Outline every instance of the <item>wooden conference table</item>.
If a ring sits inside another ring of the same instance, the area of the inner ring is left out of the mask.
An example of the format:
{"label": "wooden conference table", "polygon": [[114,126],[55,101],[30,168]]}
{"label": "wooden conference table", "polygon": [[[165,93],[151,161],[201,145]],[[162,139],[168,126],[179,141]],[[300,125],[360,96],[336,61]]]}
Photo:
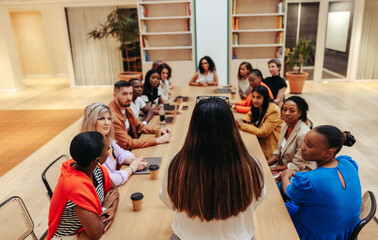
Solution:
{"label": "wooden conference table", "polygon": [[[163,176],[167,164],[175,153],[180,150],[185,139],[197,96],[204,95],[218,95],[227,96],[231,98],[231,94],[217,94],[216,87],[175,87],[172,92],[171,103],[176,96],[189,96],[189,100],[180,104],[179,110],[182,114],[176,116],[174,123],[166,126],[171,128],[172,132],[171,141],[169,144],[164,144],[146,148],[133,150],[133,152],[136,156],[157,157],[162,157],[162,160],[159,172],[159,176],[157,180],[151,180],[149,175],[133,175],[123,186],[119,187],[120,197],[119,206],[112,225],[108,231],[100,238],[103,240],[122,240],[126,239],[135,240],[158,240],[156,239],[169,240],[172,234],[171,224],[173,221],[175,213],[167,208],[158,196],[161,186]],[[263,167],[267,189],[265,198],[261,205],[256,209],[254,222],[255,226],[255,240],[299,239],[294,226],[287,211],[270,171],[256,136],[245,132],[240,132],[250,154],[258,158]],[[140,192],[144,194],[143,205],[143,210],[136,212],[133,211],[132,204],[130,197],[133,192]],[[157,124],[158,118],[155,116],[149,124]],[[84,232],[80,237],[81,240],[88,239]],[[188,106],[188,110],[181,110],[184,105]],[[240,98],[236,96],[231,102],[235,102]],[[235,112],[235,117],[242,116]],[[150,135],[142,135],[142,137],[150,137]]]}

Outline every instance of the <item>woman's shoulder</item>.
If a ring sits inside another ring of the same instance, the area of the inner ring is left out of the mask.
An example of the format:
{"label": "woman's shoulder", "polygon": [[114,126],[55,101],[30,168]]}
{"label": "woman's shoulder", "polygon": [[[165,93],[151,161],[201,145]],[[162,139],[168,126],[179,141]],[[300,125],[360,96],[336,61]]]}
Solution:
{"label": "woman's shoulder", "polygon": [[339,164],[341,164],[349,166],[355,168],[358,172],[358,168],[359,168],[357,164],[350,156],[344,155],[340,155],[335,158],[339,161]]}
{"label": "woman's shoulder", "polygon": [[275,103],[274,102],[270,102],[268,106],[267,113],[269,112],[270,113],[279,113],[280,115],[281,110],[279,106]]}
{"label": "woman's shoulder", "polygon": [[303,189],[308,189],[312,188],[311,178],[309,172],[297,172],[295,175],[295,177],[292,182],[296,187]]}
{"label": "woman's shoulder", "polygon": [[301,120],[297,120],[299,121],[297,122],[296,126],[298,129],[299,135],[306,135],[307,133],[310,129],[306,123]]}

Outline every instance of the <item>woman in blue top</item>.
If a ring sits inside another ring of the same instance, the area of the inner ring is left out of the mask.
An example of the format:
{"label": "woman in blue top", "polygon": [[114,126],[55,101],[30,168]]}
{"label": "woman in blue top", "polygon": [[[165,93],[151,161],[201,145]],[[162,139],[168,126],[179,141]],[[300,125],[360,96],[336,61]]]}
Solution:
{"label": "woman in blue top", "polygon": [[[305,141],[301,149],[301,154],[303,159],[309,161],[315,161],[317,165],[317,169],[307,172],[295,172],[289,169],[285,170],[281,175],[283,191],[291,200],[286,205],[296,227],[298,234],[301,239],[321,240],[342,239],[349,239],[349,237],[360,220],[359,218],[361,203],[361,187],[358,172],[358,165],[348,156],[339,156],[335,159],[335,155],[339,152],[343,145],[352,146],[355,142],[354,136],[347,132],[341,132],[338,128],[328,125],[322,125],[311,130],[306,134]],[[295,176],[290,180],[291,176]]]}

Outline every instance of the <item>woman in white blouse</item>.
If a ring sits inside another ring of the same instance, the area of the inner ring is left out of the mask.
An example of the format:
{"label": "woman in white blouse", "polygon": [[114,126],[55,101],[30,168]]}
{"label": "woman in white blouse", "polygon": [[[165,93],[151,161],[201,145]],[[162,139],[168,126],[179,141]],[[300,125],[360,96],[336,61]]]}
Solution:
{"label": "woman in white blouse", "polygon": [[190,86],[217,86],[218,84],[218,78],[215,65],[212,59],[208,56],[205,56],[199,60],[198,70],[192,78],[189,83]]}
{"label": "woman in white blouse", "polygon": [[171,239],[194,239],[198,240],[205,239],[215,239],[220,240],[224,239],[251,240],[254,235],[254,210],[265,196],[265,186],[262,168],[256,159],[250,156],[243,142],[231,111],[227,103],[223,99],[215,98],[201,99],[194,108],[187,136],[182,149],[174,156],[166,170],[160,194],[162,201],[170,208],[177,212],[172,226],[174,234]]}

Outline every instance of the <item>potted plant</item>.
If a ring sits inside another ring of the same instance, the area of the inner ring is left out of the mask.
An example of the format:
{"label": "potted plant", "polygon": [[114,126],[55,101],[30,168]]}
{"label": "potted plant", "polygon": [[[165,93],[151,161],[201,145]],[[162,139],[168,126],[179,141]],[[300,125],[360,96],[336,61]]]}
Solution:
{"label": "potted plant", "polygon": [[305,82],[309,74],[303,71],[303,66],[308,63],[309,58],[313,55],[316,46],[312,42],[311,38],[300,38],[296,44],[296,46],[291,49],[287,48],[285,55],[285,63],[286,63],[293,67],[294,66],[299,67],[298,71],[290,71],[285,74],[289,82],[290,89],[290,93],[301,93]]}
{"label": "potted plant", "polygon": [[[119,42],[122,53],[124,60],[127,64],[127,69],[131,70],[130,62],[132,61],[131,58],[136,59],[135,55],[138,55],[140,60],[139,37],[139,31],[138,26],[137,13],[135,9],[126,9],[118,7],[110,13],[107,17],[106,22],[100,26],[98,31],[96,26],[96,28],[88,33],[88,37],[95,39],[100,39],[104,37],[113,37]],[[142,79],[141,65],[140,67],[136,69],[140,71],[129,71],[119,74],[119,80],[128,80],[132,78],[137,78]],[[132,54],[134,56],[129,56],[131,52]],[[130,49],[133,47],[134,51]]]}

